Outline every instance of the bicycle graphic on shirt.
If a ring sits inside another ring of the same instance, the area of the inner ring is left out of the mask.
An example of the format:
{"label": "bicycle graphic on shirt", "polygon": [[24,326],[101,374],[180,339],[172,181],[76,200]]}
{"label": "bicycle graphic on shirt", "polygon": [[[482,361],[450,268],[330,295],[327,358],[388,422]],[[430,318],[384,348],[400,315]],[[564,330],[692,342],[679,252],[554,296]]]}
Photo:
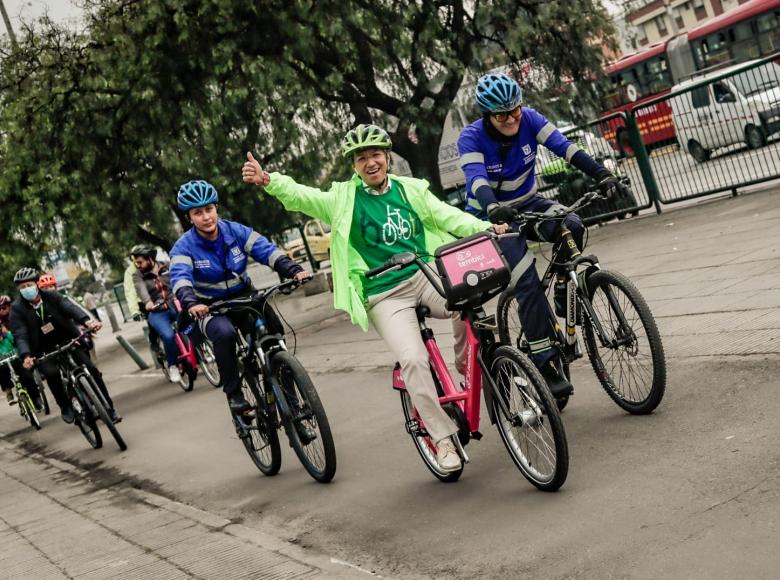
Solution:
{"label": "bicycle graphic on shirt", "polygon": [[401,214],[399,209],[392,210],[388,204],[387,209],[387,221],[382,227],[382,239],[385,245],[392,246],[400,239],[404,240],[408,240],[412,237],[413,231],[412,225],[409,220],[405,219]]}

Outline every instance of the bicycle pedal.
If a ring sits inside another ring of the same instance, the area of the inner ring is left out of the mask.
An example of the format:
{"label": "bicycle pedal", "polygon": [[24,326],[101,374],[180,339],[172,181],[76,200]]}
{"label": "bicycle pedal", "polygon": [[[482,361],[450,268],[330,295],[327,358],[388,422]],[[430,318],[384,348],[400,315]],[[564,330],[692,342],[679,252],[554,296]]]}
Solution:
{"label": "bicycle pedal", "polygon": [[405,423],[405,428],[408,434],[415,435],[419,434],[420,430],[420,425],[418,419],[411,419]]}

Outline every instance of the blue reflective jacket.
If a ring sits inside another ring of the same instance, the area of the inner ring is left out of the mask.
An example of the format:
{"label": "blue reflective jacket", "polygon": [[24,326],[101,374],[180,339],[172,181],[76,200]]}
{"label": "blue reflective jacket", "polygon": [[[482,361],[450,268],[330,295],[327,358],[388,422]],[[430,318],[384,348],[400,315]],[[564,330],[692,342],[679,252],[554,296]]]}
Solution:
{"label": "blue reflective jacket", "polygon": [[534,168],[538,144],[542,144],[569,163],[580,149],[568,139],[540,113],[530,107],[522,107],[522,115],[518,134],[509,141],[502,156],[501,143],[489,135],[481,118],[463,129],[457,142],[461,165],[467,180],[466,211],[483,217],[484,212],[475,194],[480,187],[487,186],[493,190],[498,202],[516,201],[521,204],[532,197],[537,191]]}
{"label": "blue reflective jacket", "polygon": [[171,260],[170,273],[172,290],[186,310],[196,303],[205,303],[239,294],[252,287],[246,271],[249,257],[276,270],[284,277],[291,277],[303,269],[289,258],[273,243],[250,228],[235,222],[221,219],[217,222],[223,246],[215,249],[216,244],[200,236],[194,227],[183,234],[170,251]]}

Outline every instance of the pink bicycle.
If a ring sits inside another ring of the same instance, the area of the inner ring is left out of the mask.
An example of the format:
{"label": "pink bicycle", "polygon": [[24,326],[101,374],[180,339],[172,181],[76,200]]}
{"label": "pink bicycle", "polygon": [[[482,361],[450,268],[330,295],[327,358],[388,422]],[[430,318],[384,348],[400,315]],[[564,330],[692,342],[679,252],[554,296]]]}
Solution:
{"label": "pink bicycle", "polygon": [[[430,356],[432,376],[438,391],[440,404],[459,428],[453,439],[463,464],[469,461],[464,448],[471,439],[480,440],[480,394],[484,383],[485,400],[491,422],[496,425],[505,446],[515,464],[528,481],[542,491],[555,491],[564,484],[568,471],[568,450],[565,432],[555,401],[545,381],[529,358],[514,347],[496,342],[494,332],[497,327],[495,315],[487,315],[482,305],[503,291],[510,279],[509,269],[495,240],[500,237],[486,232],[474,235],[440,247],[435,254],[438,275],[418,256],[412,253],[397,253],[383,265],[366,272],[366,278],[416,264],[434,287],[447,301],[448,310],[460,311],[467,326],[467,366],[465,383],[456,386],[442,357],[432,331],[424,322],[430,311],[426,306],[417,306],[416,311],[422,338]],[[444,471],[437,462],[437,450],[411,400],[401,374],[400,364],[396,363],[393,373],[393,388],[399,391],[407,429],[426,467],[441,481],[452,482],[460,478],[463,468],[453,472]]]}
{"label": "pink bicycle", "polygon": [[[176,321],[172,320],[171,322],[178,351],[177,362],[181,377],[178,383],[182,389],[186,392],[192,391],[198,372],[198,360],[193,343],[187,336],[179,331],[177,327]],[[152,347],[152,351],[155,357],[156,365],[161,368],[164,374],[168,377],[168,369],[164,350],[158,337],[157,344]],[[153,311],[163,311],[167,310],[168,306],[165,301],[160,300],[154,304]],[[177,300],[174,300],[177,312],[181,312],[181,308]]]}

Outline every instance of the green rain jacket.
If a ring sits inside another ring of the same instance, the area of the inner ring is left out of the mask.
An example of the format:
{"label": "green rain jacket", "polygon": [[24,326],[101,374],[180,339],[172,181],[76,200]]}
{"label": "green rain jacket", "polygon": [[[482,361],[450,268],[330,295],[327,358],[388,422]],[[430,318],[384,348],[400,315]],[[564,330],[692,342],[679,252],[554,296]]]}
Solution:
{"label": "green rain jacket", "polygon": [[[360,275],[368,269],[364,260],[349,243],[355,195],[361,180],[356,173],[349,181],[332,183],[329,192],[296,183],[291,177],[278,173],[271,173],[271,181],[265,190],[280,201],[287,210],[301,212],[331,224],[331,263],[335,308],[346,311],[350,315],[352,323],[361,327],[364,331],[368,331],[368,318],[366,310],[366,302]],[[431,255],[439,246],[456,239],[452,236],[464,237],[488,229],[491,225],[440,200],[431,192],[427,181],[409,177],[390,175],[389,177],[402,185],[408,200],[424,226],[427,250]]]}

